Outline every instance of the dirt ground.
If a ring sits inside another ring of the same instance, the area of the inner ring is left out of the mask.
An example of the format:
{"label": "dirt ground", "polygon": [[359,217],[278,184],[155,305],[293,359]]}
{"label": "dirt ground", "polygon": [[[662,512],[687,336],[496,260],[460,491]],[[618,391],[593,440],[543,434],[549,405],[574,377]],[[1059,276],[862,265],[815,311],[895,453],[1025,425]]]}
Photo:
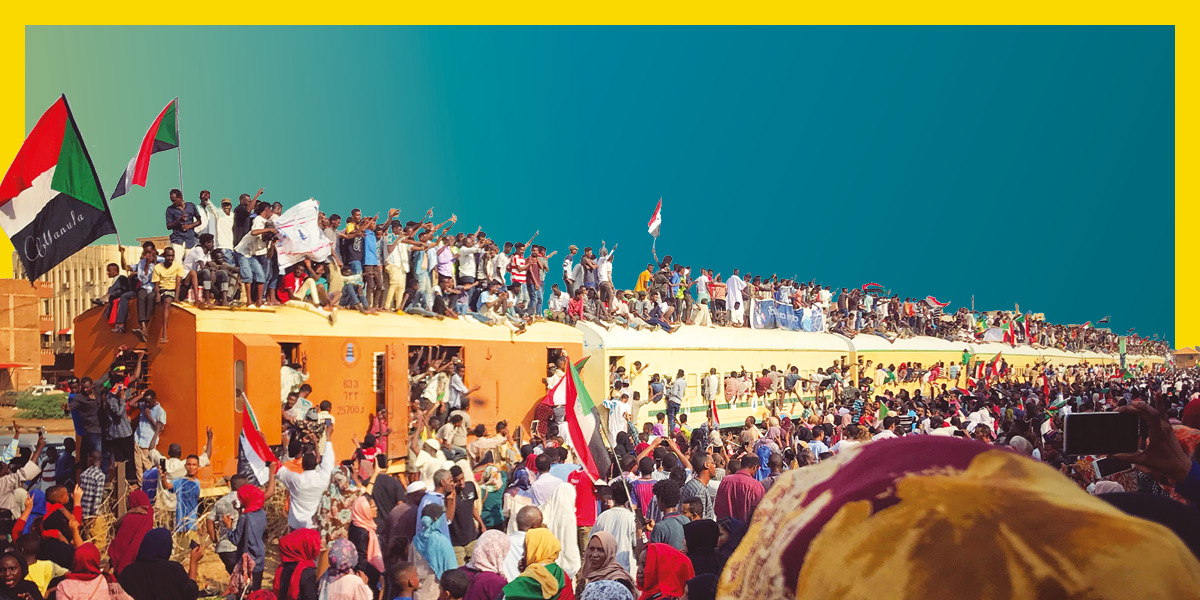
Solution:
{"label": "dirt ground", "polygon": [[19,408],[3,406],[0,410],[0,432],[11,433],[12,421],[16,420],[17,424],[24,431],[31,433],[35,432],[38,427],[44,427],[48,434],[71,435],[74,431],[72,422],[70,418],[47,420],[25,419],[15,419]]}

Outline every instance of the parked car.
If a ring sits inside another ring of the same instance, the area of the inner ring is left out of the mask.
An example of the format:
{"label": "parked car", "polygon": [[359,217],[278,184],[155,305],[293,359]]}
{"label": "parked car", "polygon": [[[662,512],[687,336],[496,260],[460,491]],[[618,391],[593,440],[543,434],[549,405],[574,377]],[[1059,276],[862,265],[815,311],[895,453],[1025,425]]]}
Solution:
{"label": "parked car", "polygon": [[16,406],[18,397],[18,392],[14,390],[9,390],[0,394],[0,406]]}
{"label": "parked car", "polygon": [[38,396],[50,393],[54,393],[57,391],[54,386],[46,384],[31,386],[28,391],[34,396]]}

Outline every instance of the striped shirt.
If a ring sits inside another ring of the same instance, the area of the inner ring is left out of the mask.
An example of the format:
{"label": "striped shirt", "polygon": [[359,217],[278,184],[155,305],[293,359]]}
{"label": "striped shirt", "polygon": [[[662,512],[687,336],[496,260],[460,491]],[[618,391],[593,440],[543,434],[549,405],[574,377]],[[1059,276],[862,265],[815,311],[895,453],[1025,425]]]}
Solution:
{"label": "striped shirt", "polygon": [[526,283],[526,257],[519,255],[512,255],[510,263],[510,271],[512,283],[518,283],[522,284]]}

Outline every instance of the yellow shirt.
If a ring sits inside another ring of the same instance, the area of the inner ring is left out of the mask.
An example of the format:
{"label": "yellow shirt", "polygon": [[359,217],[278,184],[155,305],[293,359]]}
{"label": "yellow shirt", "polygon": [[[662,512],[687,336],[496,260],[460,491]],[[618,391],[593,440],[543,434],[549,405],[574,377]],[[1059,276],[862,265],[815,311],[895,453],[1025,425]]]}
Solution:
{"label": "yellow shirt", "polygon": [[652,274],[648,271],[644,271],[640,273],[640,274],[636,284],[635,291],[640,292],[648,291],[648,284],[650,281]]}
{"label": "yellow shirt", "polygon": [[182,278],[187,275],[187,270],[183,267],[179,261],[174,261],[170,267],[165,267],[163,263],[159,263],[155,265],[152,277],[152,282],[158,284],[161,291],[176,291],[176,276]]}

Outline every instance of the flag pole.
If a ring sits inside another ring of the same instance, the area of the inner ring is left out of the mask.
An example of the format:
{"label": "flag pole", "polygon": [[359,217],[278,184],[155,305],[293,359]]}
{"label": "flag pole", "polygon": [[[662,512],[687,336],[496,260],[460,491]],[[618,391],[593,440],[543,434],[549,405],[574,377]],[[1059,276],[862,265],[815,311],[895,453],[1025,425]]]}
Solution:
{"label": "flag pole", "polygon": [[177,157],[179,173],[179,188],[182,194],[184,190],[183,183],[182,171],[181,148],[180,129],[179,125],[180,121],[179,99],[177,96],[175,100],[176,108],[176,118],[177,152]]}

